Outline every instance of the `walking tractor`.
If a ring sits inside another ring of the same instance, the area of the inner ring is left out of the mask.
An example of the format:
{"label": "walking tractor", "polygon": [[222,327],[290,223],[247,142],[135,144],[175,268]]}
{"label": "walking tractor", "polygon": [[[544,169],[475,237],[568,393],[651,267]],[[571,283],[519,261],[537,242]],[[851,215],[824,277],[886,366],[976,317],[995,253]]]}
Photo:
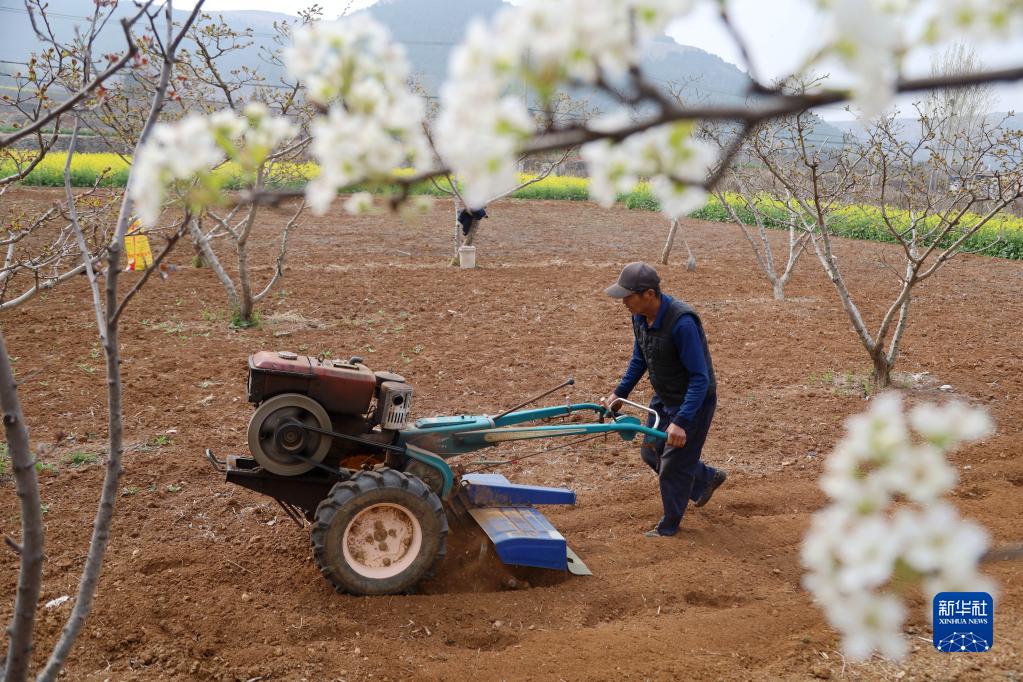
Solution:
{"label": "walking tractor", "polygon": [[[314,557],[323,575],[339,591],[368,596],[407,592],[437,567],[444,555],[450,517],[469,516],[489,537],[502,563],[586,574],[590,573],[535,505],[575,504],[575,493],[568,489],[513,484],[497,473],[465,473],[445,460],[510,441],[616,433],[627,441],[639,434],[665,439],[655,417],[654,428],[644,426],[637,417],[617,414],[601,404],[583,403],[520,409],[574,383],[572,379],[499,415],[461,415],[424,418],[408,424],[414,389],[399,374],[370,370],[358,356],[345,361],[264,350],[249,357],[247,400],[257,405],[246,432],[251,457],[231,456],[222,461],[207,449],[206,458],[233,483],[274,498],[297,523],[303,515],[310,523]],[[528,425],[578,413],[593,413],[594,422]],[[647,407],[622,401],[647,412]]]}

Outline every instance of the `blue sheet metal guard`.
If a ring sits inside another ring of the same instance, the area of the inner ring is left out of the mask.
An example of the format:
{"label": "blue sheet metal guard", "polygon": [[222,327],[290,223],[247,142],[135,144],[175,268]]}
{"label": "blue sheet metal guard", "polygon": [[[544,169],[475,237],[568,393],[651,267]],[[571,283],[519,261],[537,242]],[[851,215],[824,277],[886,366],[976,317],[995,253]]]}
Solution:
{"label": "blue sheet metal guard", "polygon": [[574,505],[576,501],[576,494],[571,489],[513,484],[501,474],[494,473],[486,474],[464,474],[462,480],[468,482],[467,493],[470,500],[477,506],[513,506],[537,504],[561,504]]}
{"label": "blue sheet metal guard", "polygon": [[468,510],[494,544],[499,558],[506,564],[519,565],[558,570],[568,570],[568,548],[564,538],[533,504],[575,504],[575,492],[567,489],[512,484],[501,474],[466,474],[461,478],[466,484],[466,494],[473,507]]}

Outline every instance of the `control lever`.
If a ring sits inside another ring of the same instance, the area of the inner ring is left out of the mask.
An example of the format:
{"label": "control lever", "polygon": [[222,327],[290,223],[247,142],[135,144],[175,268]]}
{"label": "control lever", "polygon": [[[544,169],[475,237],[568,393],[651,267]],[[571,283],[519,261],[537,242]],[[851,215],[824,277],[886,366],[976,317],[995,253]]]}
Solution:
{"label": "control lever", "polygon": [[567,380],[558,386],[530,399],[523,402],[505,411],[493,418],[495,421],[525,406],[535,402],[565,387],[574,385],[574,378],[570,377]]}
{"label": "control lever", "polygon": [[[612,403],[623,403],[632,406],[648,413],[654,416],[654,429],[659,431],[660,416],[656,411],[648,407],[624,398],[619,397]],[[617,419],[618,413],[610,408],[607,404],[606,398],[601,398],[600,403],[604,406],[608,413],[613,419]]]}

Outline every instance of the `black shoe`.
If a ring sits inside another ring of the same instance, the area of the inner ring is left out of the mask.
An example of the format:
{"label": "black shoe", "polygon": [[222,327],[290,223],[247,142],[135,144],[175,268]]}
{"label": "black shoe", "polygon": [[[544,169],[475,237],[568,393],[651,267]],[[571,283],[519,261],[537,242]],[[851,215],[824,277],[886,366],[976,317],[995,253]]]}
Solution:
{"label": "black shoe", "polygon": [[674,533],[669,534],[663,533],[657,528],[655,528],[650,530],[643,533],[644,536],[649,538],[666,537],[673,537]]}
{"label": "black shoe", "polygon": [[692,504],[696,507],[702,507],[708,503],[716,489],[722,485],[727,480],[727,473],[723,470],[717,469],[711,481],[708,485],[704,493]]}

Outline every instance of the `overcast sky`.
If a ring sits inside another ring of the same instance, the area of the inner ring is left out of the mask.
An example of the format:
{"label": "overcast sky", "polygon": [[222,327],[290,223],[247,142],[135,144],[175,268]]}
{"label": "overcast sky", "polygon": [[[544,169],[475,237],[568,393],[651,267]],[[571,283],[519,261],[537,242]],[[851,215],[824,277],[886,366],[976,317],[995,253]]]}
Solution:
{"label": "overcast sky", "polygon": [[[729,7],[738,31],[748,43],[754,67],[762,80],[768,81],[791,73],[822,31],[823,22],[811,3],[804,0],[729,0]],[[668,33],[680,43],[701,48],[745,69],[741,56],[733,41],[723,29],[712,7],[703,4],[700,11],[674,24]],[[997,68],[1017,64],[1023,59],[1023,36],[1016,36],[1012,42],[973,45],[986,67]],[[309,3],[274,0],[207,0],[205,7],[211,10],[255,9],[288,13],[290,7],[298,8]],[[997,110],[1023,110],[1023,83],[996,87]],[[934,55],[940,53],[944,46],[935,49],[916,50],[909,56],[906,67],[907,75],[915,76],[927,75]],[[349,0],[318,0],[325,10],[325,18],[333,18],[342,13]],[[827,119],[847,119],[852,117],[839,106],[819,111]],[[353,0],[352,9],[358,9],[373,4],[373,0]],[[194,3],[179,0],[174,6],[191,7]],[[898,103],[903,108],[909,105],[909,100]]]}

